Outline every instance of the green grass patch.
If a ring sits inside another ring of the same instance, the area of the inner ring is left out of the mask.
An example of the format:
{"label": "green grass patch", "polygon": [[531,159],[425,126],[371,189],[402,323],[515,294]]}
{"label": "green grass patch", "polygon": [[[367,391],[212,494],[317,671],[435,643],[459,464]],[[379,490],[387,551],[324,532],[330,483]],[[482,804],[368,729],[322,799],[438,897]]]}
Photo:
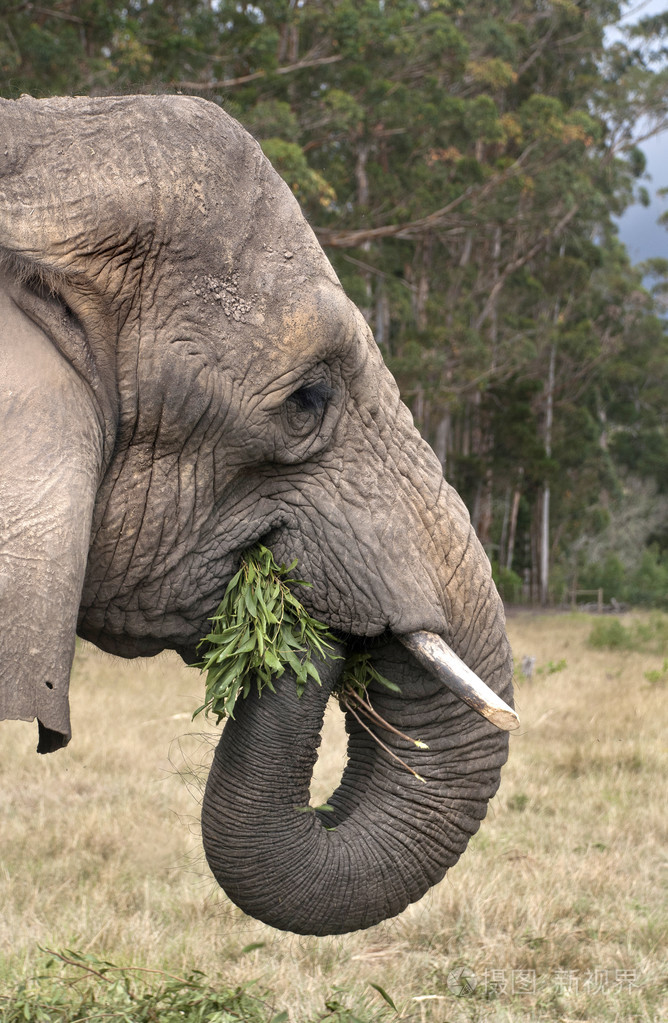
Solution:
{"label": "green grass patch", "polygon": [[617,619],[599,619],[594,624],[588,638],[589,645],[595,649],[626,650],[635,649],[631,628],[627,628]]}
{"label": "green grass patch", "polygon": [[664,686],[668,684],[668,659],[664,659],[662,667],[658,669],[648,670],[644,672],[644,677],[651,685]]}
{"label": "green grass patch", "polygon": [[668,653],[668,616],[661,614],[655,614],[646,620],[632,620],[627,627],[617,618],[601,618],[595,621],[588,638],[588,644],[595,649],[622,650],[657,654],[662,656]]}
{"label": "green grass patch", "polygon": [[566,659],[562,658],[557,661],[550,660],[544,665],[539,667],[536,672],[539,675],[543,674],[548,675],[554,674],[563,671],[567,668],[567,663]]}
{"label": "green grass patch", "polygon": [[[290,1017],[287,1010],[278,1008],[272,995],[252,981],[233,987],[211,984],[202,972],[194,971],[182,978],[156,970],[118,966],[92,955],[70,950],[56,951],[44,950],[43,973],[0,993],[0,1023],[81,1023],[85,1021],[102,1020],[118,1023],[250,1023],[288,1023]],[[325,998],[323,1010],[313,1017],[313,1023],[325,1019],[335,1023],[378,1023],[396,1015],[396,1007],[384,988],[372,983],[372,987],[386,1004],[379,1007],[374,996],[360,998],[354,1009],[348,1006],[349,994],[344,988],[336,987]]]}

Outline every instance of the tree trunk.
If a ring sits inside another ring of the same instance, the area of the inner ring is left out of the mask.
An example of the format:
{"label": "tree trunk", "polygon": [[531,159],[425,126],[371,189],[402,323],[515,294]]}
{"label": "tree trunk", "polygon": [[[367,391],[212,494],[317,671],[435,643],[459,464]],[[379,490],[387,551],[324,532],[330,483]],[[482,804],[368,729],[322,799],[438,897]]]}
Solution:
{"label": "tree trunk", "polygon": [[485,472],[481,487],[478,526],[477,530],[480,541],[485,548],[489,548],[492,520],[493,468],[489,465]]}
{"label": "tree trunk", "polygon": [[506,487],[504,497],[502,525],[498,551],[498,561],[499,565],[503,565],[505,561],[504,555],[506,550],[506,543],[508,531],[508,527],[510,512],[510,487]]}
{"label": "tree trunk", "polygon": [[425,405],[424,390],[422,384],[418,383],[416,387],[413,416],[417,427],[422,433],[421,426],[423,423],[425,411]]}
{"label": "tree trunk", "polygon": [[[359,141],[357,148],[357,155],[355,167],[355,175],[357,187],[357,203],[359,207],[368,207],[369,195],[369,182],[366,168],[369,152],[369,145],[365,142]],[[372,276],[370,270],[362,269],[361,276],[364,283],[366,299],[361,311],[367,323],[372,324],[373,297],[372,292]],[[367,240],[362,243],[363,252],[370,252],[371,242]]]}
{"label": "tree trunk", "polygon": [[376,285],[376,293],[375,297],[376,303],[375,330],[375,335],[376,341],[380,348],[386,352],[391,354],[390,339],[390,305],[384,281],[379,278]]}
{"label": "tree trunk", "polygon": [[[550,487],[547,481],[543,489],[540,547],[540,602],[542,606],[547,606],[549,598],[549,527],[550,505]],[[555,375],[556,351],[556,342],[551,345],[548,373],[546,404],[545,431],[545,451],[548,459],[551,455],[551,448],[553,413],[553,402]]]}
{"label": "tree trunk", "polygon": [[450,413],[446,411],[439,421],[436,430],[434,445],[434,450],[441,464],[445,476],[447,465],[447,457],[449,445],[451,425],[451,421]]}
{"label": "tree trunk", "polygon": [[430,286],[430,272],[433,242],[433,238],[428,235],[418,244],[416,256],[417,270],[416,276],[417,280],[414,291],[414,313],[417,330],[422,332],[426,330],[428,323],[427,308]]}
{"label": "tree trunk", "polygon": [[[492,304],[489,315],[490,319],[489,337],[490,339],[490,370],[492,374],[496,371],[497,360],[498,338],[498,301],[499,295],[497,293]],[[502,234],[500,225],[496,225],[494,231],[493,247],[492,252],[493,284],[496,284],[500,275],[499,269],[501,252],[501,242]]]}
{"label": "tree trunk", "polygon": [[513,496],[510,518],[506,566],[509,571],[512,570],[513,559],[516,537],[516,531],[518,514],[521,496],[521,485],[524,472],[523,467],[519,467],[518,478]]}

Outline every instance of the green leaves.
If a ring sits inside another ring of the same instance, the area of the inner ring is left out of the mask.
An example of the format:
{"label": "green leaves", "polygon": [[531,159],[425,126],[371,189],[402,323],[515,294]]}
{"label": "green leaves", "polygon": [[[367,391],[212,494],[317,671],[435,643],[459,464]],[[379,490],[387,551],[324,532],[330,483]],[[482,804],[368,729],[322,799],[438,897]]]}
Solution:
{"label": "green leaves", "polygon": [[265,686],[273,691],[272,679],[280,677],[288,666],[296,676],[297,694],[301,696],[309,678],[320,685],[319,673],[311,660],[313,652],[322,657],[332,650],[333,637],[325,625],[311,617],[289,588],[289,584],[311,586],[306,581],[291,577],[297,562],[287,566],[277,565],[270,550],[257,544],[245,554],[240,568],[229,583],[223,599],[212,619],[215,627],[197,646],[204,649],[202,659],[195,665],[207,673],[205,702],[193,716],[203,711],[215,714],[218,722],[226,716],[232,717],[237,698],[246,698],[255,684],[259,695]]}
{"label": "green leaves", "polygon": [[[42,949],[49,957],[38,976],[4,985],[0,997],[0,1023],[63,1023],[103,1020],[120,1023],[227,1023],[287,1023],[287,1011],[275,1012],[269,992],[261,989],[252,980],[233,987],[210,981],[200,971],[192,970],[182,978],[158,970],[131,966],[121,967],[90,954],[67,949],[58,951]],[[262,942],[250,947],[260,948]]]}
{"label": "green leaves", "polygon": [[340,685],[340,689],[344,692],[354,692],[361,697],[365,696],[367,688],[371,683],[375,682],[394,692],[400,693],[400,687],[384,677],[376,670],[371,662],[371,656],[368,651],[350,654],[346,660]]}
{"label": "green leaves", "polygon": [[[289,566],[277,565],[270,550],[257,544],[244,555],[241,566],[228,585],[223,600],[211,620],[215,627],[200,642],[197,649],[204,648],[202,659],[194,665],[207,672],[205,702],[194,712],[193,717],[202,711],[215,714],[218,723],[226,716],[232,717],[237,698],[246,698],[254,685],[260,695],[265,686],[274,692],[273,681],[290,668],[295,676],[298,696],[302,695],[309,678],[320,686],[319,672],[311,660],[314,651],[322,658],[332,650],[334,638],[325,625],[312,618],[290,590],[289,585],[311,586],[308,582],[290,576],[297,566],[296,560]],[[370,652],[358,652],[348,655],[335,693],[341,704],[373,737],[376,742],[412,773],[417,773],[385,746],[371,726],[392,732],[421,749],[428,749],[425,744],[400,732],[373,709],[367,695],[368,685],[377,684],[399,694],[399,687],[381,675],[372,664]],[[327,811],[333,809],[327,803],[315,809]],[[315,812],[313,807],[298,808],[306,812]]]}
{"label": "green leaves", "polygon": [[[11,979],[0,989],[0,1023],[64,1023],[105,1020],[113,1023],[212,1023],[288,1023],[291,1013],[275,1006],[277,996],[253,980],[245,981],[233,988],[194,969],[181,978],[160,970],[136,966],[119,966],[90,954],[68,949],[60,950],[41,949],[47,958],[39,974],[28,979]],[[374,1005],[376,998],[356,997],[354,1009],[347,1006],[352,993],[344,986],[335,986],[325,995],[325,1009],[307,1017],[313,1023],[378,1023],[389,1018],[388,1009]],[[399,1011],[393,999],[381,985],[369,981],[370,986],[396,1015]],[[266,942],[255,942],[242,949],[239,956],[263,949]]]}

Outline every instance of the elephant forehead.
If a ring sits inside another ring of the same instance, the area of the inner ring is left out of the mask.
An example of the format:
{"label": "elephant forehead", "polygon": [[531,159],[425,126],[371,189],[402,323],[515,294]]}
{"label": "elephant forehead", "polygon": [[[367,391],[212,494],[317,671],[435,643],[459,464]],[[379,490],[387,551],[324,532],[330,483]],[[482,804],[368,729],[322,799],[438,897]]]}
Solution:
{"label": "elephant forehead", "polygon": [[251,281],[251,287],[243,287],[240,283],[240,270],[233,269],[222,272],[205,270],[199,273],[195,273],[184,283],[183,292],[187,304],[195,309],[196,319],[213,323],[221,319],[239,324],[246,324],[256,327],[263,327],[265,323],[265,299]]}
{"label": "elephant forehead", "polygon": [[156,317],[160,322],[158,329],[205,340],[222,356],[230,347],[235,348],[237,359],[256,358],[260,352],[264,361],[285,364],[286,369],[321,360],[342,359],[352,355],[364,341],[367,331],[360,328],[356,311],[337,281],[317,275],[296,274],[280,279],[277,275],[250,267],[248,274],[239,269],[219,273],[203,270],[185,279],[174,273],[163,282],[165,291],[172,303],[162,301],[159,290]]}
{"label": "elephant forehead", "polygon": [[300,294],[287,297],[279,310],[276,341],[277,347],[295,355],[299,353],[324,359],[341,355],[355,338],[355,320],[351,304],[340,287],[323,282],[314,286],[304,287]]}

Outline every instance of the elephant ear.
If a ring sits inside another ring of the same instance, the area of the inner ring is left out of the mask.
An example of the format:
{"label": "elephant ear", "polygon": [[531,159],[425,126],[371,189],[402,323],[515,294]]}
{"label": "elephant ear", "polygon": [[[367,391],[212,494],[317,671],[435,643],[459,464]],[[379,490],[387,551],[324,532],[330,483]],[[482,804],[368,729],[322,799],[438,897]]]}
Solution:
{"label": "elephant ear", "polygon": [[98,410],[87,384],[58,350],[46,330],[23,310],[14,292],[15,282],[0,285],[0,534],[0,718],[39,720],[39,752],[48,752],[66,744],[70,735],[68,691],[77,619],[89,547],[92,514],[102,462],[102,437]]}
{"label": "elephant ear", "polygon": [[139,282],[132,269],[140,270],[149,251],[159,252],[163,243],[192,233],[192,223],[200,223],[196,233],[200,248],[207,243],[201,227],[215,212],[218,227],[232,227],[216,238],[218,260],[236,247],[239,233],[236,221],[241,193],[251,193],[264,159],[260,148],[235,120],[207,101],[177,96],[35,99],[25,95],[19,101],[0,101],[0,249],[41,267],[43,273],[68,276],[94,293],[131,294]]}
{"label": "elephant ear", "polygon": [[67,744],[70,738],[69,683],[82,590],[86,570],[97,489],[115,439],[118,412],[114,366],[118,323],[131,296],[144,257],[151,244],[160,207],[147,154],[141,159],[142,116],[129,116],[127,99],[96,101],[83,98],[36,100],[26,96],[17,101],[0,101],[0,342],[0,700],[0,718],[39,720],[39,752],[49,752]]}
{"label": "elephant ear", "polygon": [[[82,174],[69,176],[66,169],[82,157],[83,144],[71,127],[60,132],[60,126],[73,124],[62,101],[37,102],[27,98],[17,102],[0,101],[0,257],[0,610],[0,718],[39,720],[39,752],[50,752],[68,743],[70,735],[68,690],[78,612],[88,554],[93,507],[103,463],[103,398],[85,327],[63,296],[75,293],[72,283],[90,281],[85,265],[88,224]],[[82,220],[73,230],[77,209]]]}
{"label": "elephant ear", "polygon": [[[105,279],[117,259],[129,256],[117,242],[123,238],[135,253],[141,238],[151,234],[152,211],[150,181],[145,167],[137,163],[136,144],[106,126],[98,103],[81,98],[36,100],[24,95],[19,101],[0,100],[0,133],[5,145],[0,150],[0,248],[25,266],[51,280],[66,276],[89,285],[98,280],[96,291],[105,283],[98,278],[106,265]],[[120,110],[126,101],[118,100]]]}

